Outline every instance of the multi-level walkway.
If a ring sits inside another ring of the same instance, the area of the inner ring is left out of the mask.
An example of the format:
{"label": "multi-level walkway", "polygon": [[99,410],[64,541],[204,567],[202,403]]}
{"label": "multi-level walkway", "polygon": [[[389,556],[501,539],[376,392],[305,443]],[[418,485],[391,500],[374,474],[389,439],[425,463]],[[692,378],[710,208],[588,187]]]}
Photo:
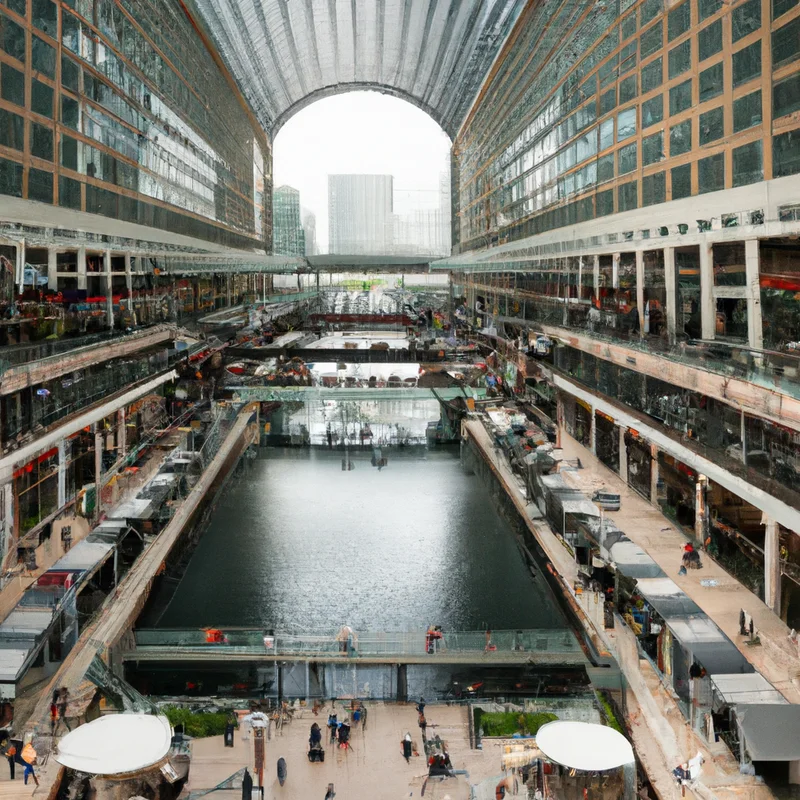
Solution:
{"label": "multi-level walkway", "polygon": [[306,662],[355,662],[363,664],[468,664],[517,665],[521,664],[571,666],[582,667],[585,662],[584,653],[569,630],[528,630],[492,631],[490,648],[486,647],[486,633],[482,631],[446,632],[429,653],[427,648],[425,631],[405,632],[357,632],[351,647],[347,649],[347,643],[338,641],[335,632],[318,635],[281,635],[265,637],[263,631],[246,629],[225,629],[224,635],[227,641],[223,643],[207,642],[208,632],[203,630],[145,629],[135,632],[136,648],[123,654],[125,660],[138,662],[257,661]]}

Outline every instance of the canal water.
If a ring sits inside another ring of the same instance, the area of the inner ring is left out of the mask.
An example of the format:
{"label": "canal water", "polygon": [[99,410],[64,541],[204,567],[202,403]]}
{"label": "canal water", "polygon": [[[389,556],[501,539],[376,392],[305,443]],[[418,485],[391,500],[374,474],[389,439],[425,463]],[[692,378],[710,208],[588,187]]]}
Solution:
{"label": "canal water", "polygon": [[143,624],[160,627],[249,626],[295,633],[329,631],[345,624],[362,631],[417,630],[433,623],[447,630],[566,628],[566,622],[541,575],[533,577],[518,551],[514,535],[497,513],[480,478],[462,469],[457,447],[424,448],[383,449],[389,465],[380,470],[370,465],[371,450],[350,451],[356,469],[342,471],[342,451],[266,448],[229,482],[173,596],[151,604]]}

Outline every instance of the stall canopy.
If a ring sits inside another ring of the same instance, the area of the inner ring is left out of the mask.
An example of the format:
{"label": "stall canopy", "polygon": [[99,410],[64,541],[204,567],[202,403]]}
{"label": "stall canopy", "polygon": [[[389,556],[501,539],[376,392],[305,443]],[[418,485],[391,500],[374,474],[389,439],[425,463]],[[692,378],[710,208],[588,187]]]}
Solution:
{"label": "stall canopy", "polygon": [[755,704],[759,705],[778,704],[785,704],[789,701],[778,691],[758,672],[744,674],[711,674],[710,678],[718,699],[725,705],[734,706],[738,704]]}
{"label": "stall canopy", "polygon": [[557,721],[542,725],[536,736],[536,745],[549,760],[568,767],[585,771],[596,771],[616,768],[634,761],[633,749],[626,738],[612,728],[596,724],[573,721]]}
{"label": "stall canopy", "polygon": [[172,733],[170,723],[166,717],[141,714],[115,714],[102,717],[80,726],[59,740],[56,760],[64,766],[92,775],[115,776],[127,775],[158,766],[170,752]]}
{"label": "stall canopy", "polygon": [[800,706],[791,704],[781,705],[769,704],[737,705],[735,711],[741,731],[743,744],[752,761],[793,761],[800,760]]}
{"label": "stall canopy", "polygon": [[662,569],[636,544],[625,537],[620,539],[610,546],[609,554],[620,573],[629,578],[636,579],[666,577]]}

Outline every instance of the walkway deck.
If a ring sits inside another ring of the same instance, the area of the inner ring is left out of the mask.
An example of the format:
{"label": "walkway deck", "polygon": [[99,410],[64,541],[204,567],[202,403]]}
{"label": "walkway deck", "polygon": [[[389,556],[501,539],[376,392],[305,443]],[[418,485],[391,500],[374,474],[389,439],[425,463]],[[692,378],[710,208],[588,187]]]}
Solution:
{"label": "walkway deck", "polygon": [[[658,510],[632,489],[616,474],[566,433],[562,433],[562,448],[566,459],[580,458],[584,468],[576,472],[564,472],[565,479],[589,496],[600,487],[620,493],[622,501],[620,512],[608,512],[609,516],[630,539],[642,548],[687,595],[708,615],[739,649],[747,660],[791,702],[800,704],[800,662],[797,652],[788,639],[789,629],[759,598],[747,589],[706,554],[703,559],[704,567],[701,571],[691,570],[684,577],[678,574],[682,553],[687,537]],[[747,646],[745,637],[739,635],[739,609],[747,611],[753,618],[762,643],[760,647]],[[716,586],[703,586],[701,581],[715,580]]]}
{"label": "walkway deck", "polygon": [[364,664],[411,664],[442,665],[446,664],[585,666],[585,657],[571,631],[555,629],[512,631],[493,631],[492,639],[493,650],[486,650],[485,631],[447,632],[432,654],[426,652],[425,632],[357,632],[356,649],[350,654],[341,653],[335,632],[319,635],[290,636],[277,634],[265,649],[263,631],[226,629],[227,644],[206,643],[204,630],[151,629],[136,631],[136,648],[123,654],[123,658],[128,661],[151,662],[277,661]]}

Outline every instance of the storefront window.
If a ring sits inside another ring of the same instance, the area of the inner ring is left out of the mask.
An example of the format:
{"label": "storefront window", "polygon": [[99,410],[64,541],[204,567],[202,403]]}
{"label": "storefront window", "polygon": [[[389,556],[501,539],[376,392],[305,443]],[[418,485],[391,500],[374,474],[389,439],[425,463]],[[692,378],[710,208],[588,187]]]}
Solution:
{"label": "storefront window", "polygon": [[702,337],[702,329],[700,315],[700,282],[699,247],[676,248],[675,254],[676,290],[676,333],[678,337],[685,336],[691,339],[698,339]]}
{"label": "storefront window", "polygon": [[644,252],[644,333],[656,337],[665,336],[667,332],[666,319],[666,291],[664,257],[663,249]]}

